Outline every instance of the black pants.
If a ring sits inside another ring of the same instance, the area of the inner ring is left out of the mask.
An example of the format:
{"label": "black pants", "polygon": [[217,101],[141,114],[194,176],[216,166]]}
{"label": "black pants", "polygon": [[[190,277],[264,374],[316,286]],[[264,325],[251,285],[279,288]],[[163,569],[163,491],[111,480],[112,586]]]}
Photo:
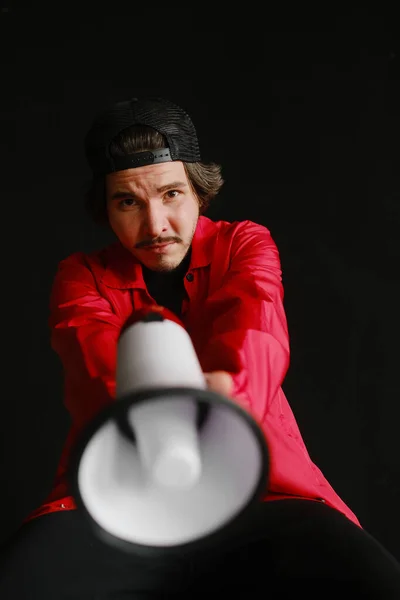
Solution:
{"label": "black pants", "polygon": [[0,569],[0,600],[117,600],[161,598],[186,599],[233,598],[249,599],[295,597],[304,592],[307,598],[339,598],[338,593],[350,598],[400,599],[400,564],[376,540],[341,514],[323,504],[304,500],[284,500],[260,504],[245,522],[241,522],[224,542],[215,545],[212,549],[181,553],[173,557],[146,557],[128,554],[101,541],[91,532],[80,513],[75,510],[44,515],[23,526],[2,549]]}

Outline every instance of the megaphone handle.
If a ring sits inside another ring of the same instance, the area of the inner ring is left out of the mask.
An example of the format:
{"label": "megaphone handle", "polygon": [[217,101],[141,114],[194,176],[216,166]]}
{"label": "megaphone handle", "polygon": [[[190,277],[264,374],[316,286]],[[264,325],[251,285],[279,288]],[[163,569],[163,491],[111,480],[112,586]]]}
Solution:
{"label": "megaphone handle", "polygon": [[197,407],[196,426],[198,431],[200,431],[204,425],[208,417],[210,410],[210,404],[202,401],[199,401]]}
{"label": "megaphone handle", "polygon": [[[133,429],[127,417],[127,413],[130,407],[128,407],[126,411],[119,413],[115,416],[115,420],[118,428],[122,435],[129,440],[132,444],[136,444],[136,437]],[[204,425],[206,421],[210,411],[210,406],[207,402],[199,401],[197,407],[196,426],[198,431],[200,431]]]}
{"label": "megaphone handle", "polygon": [[115,417],[115,421],[118,428],[123,437],[127,438],[132,444],[136,445],[137,441],[134,431],[127,417],[127,411],[123,411],[118,413]]}

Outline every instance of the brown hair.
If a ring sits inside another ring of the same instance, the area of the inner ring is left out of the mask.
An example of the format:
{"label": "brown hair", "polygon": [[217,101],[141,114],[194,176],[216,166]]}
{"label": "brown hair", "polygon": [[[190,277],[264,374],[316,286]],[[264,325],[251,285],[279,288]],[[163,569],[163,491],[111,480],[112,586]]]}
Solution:
{"label": "brown hair", "polygon": [[[189,163],[184,162],[184,167],[189,181],[195,193],[199,203],[200,214],[204,213],[208,207],[210,202],[218,193],[224,182],[221,173],[221,166],[214,163],[205,164],[201,162]],[[115,157],[123,156],[137,152],[153,150],[166,147],[166,140],[158,131],[146,126],[135,125],[122,131],[112,141],[110,145],[110,154]],[[94,178],[85,196],[85,204],[91,218],[96,222],[102,224],[108,223],[105,188],[105,177]]]}

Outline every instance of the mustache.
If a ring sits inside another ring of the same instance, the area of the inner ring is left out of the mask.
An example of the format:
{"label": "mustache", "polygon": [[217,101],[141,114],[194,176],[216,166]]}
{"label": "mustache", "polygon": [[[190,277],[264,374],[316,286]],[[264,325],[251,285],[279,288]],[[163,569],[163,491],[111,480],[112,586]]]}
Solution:
{"label": "mustache", "polygon": [[134,247],[138,249],[160,244],[165,244],[171,242],[176,242],[180,243],[181,239],[177,237],[168,237],[166,238],[158,238],[150,240],[145,240],[136,244],[137,245]]}

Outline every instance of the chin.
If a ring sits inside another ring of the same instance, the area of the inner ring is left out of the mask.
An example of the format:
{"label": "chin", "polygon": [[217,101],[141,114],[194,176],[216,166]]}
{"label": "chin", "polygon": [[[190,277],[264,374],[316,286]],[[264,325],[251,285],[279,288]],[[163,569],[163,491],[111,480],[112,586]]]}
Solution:
{"label": "chin", "polygon": [[147,267],[148,269],[161,272],[172,271],[178,267],[186,256],[186,252],[181,252],[170,255],[163,254],[152,256],[141,256],[140,259],[143,265]]}
{"label": "chin", "polygon": [[181,263],[182,259],[176,260],[178,259],[167,258],[163,257],[161,259],[143,262],[144,265],[149,269],[155,271],[161,271],[165,272],[174,270]]}

